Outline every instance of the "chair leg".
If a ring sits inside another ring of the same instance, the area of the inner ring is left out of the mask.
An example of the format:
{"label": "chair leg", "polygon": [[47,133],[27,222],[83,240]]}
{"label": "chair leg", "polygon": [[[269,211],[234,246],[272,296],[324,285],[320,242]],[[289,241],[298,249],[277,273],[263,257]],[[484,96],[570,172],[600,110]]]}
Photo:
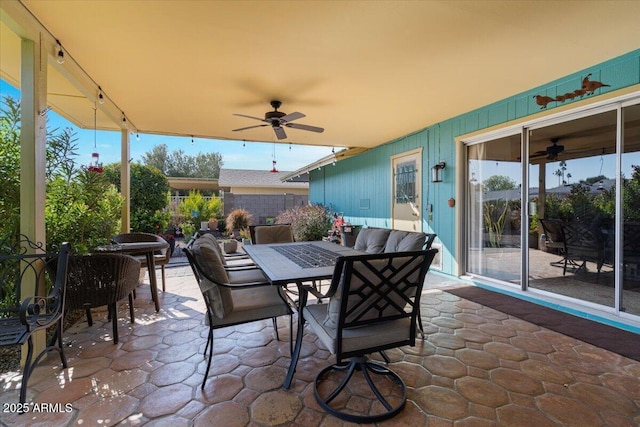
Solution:
{"label": "chair leg", "polygon": [[418,331],[422,339],[424,340],[426,336],[425,335],[421,318],[421,314],[420,310],[418,310],[417,317],[417,324],[419,331]]}
{"label": "chair leg", "polygon": [[[340,419],[357,423],[373,423],[391,418],[399,413],[404,407],[406,403],[407,391],[403,381],[397,374],[385,367],[368,361],[366,357],[353,357],[348,365],[332,365],[322,370],[316,377],[314,383],[314,395],[319,405],[330,414]],[[368,385],[378,401],[384,409],[382,413],[376,413],[368,415],[358,415],[351,412],[344,412],[340,409],[331,407],[330,404],[342,391],[346,386],[356,370],[361,371]],[[402,391],[402,396],[395,395],[399,400],[394,407],[382,394],[369,373],[388,377],[399,385]],[[346,373],[336,388],[325,397],[320,396],[318,384],[322,381],[324,376],[331,371],[346,371]]]}
{"label": "chair leg", "polygon": [[165,279],[165,265],[163,265],[161,266],[162,284],[162,291],[165,292],[166,292]]}
{"label": "chair leg", "polygon": [[279,336],[277,324],[277,319],[278,318],[274,317],[272,319],[274,331],[275,331],[276,340],[280,341],[279,340]]}
{"label": "chair leg", "polygon": [[86,310],[86,312],[87,322],[89,326],[91,326],[93,325],[93,321],[91,311],[88,307]]}
{"label": "chair leg", "polygon": [[[209,352],[207,365],[203,380],[201,387],[201,389],[204,389],[210,368],[213,352],[213,330],[210,326],[209,333],[210,340],[208,340],[207,347],[211,342],[211,347]],[[206,346],[205,348],[205,355],[206,353]]]}
{"label": "chair leg", "polygon": [[21,387],[19,401],[23,405],[26,401],[26,396],[28,380],[31,374],[32,368],[33,346],[33,342],[32,337],[30,334],[27,341],[28,347],[27,355],[25,360],[25,364],[23,370],[23,374],[21,383]]}
{"label": "chair leg", "polygon": [[113,336],[114,344],[117,344],[119,340],[118,332],[117,317],[117,305],[118,304],[114,303],[108,306],[108,311],[111,318],[113,331]]}
{"label": "chair leg", "polygon": [[131,292],[128,296],[129,302],[130,322],[133,324],[135,321],[134,307],[133,300],[133,292]]}

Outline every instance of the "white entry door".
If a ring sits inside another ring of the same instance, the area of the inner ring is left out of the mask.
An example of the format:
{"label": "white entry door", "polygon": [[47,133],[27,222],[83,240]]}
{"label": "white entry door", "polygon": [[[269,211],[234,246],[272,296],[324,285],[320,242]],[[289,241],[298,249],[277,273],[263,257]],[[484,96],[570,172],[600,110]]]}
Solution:
{"label": "white entry door", "polygon": [[421,156],[422,150],[420,149],[392,157],[392,174],[393,178],[392,193],[392,228],[401,230],[412,231],[421,231],[421,223],[422,219],[420,198],[421,190]]}

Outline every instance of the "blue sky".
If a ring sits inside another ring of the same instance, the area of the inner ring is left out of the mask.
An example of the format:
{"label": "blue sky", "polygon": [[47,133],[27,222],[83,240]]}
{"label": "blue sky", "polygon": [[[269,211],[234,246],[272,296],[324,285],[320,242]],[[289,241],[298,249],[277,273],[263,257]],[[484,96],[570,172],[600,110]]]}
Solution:
{"label": "blue sky", "polygon": [[[134,161],[140,162],[142,155],[148,152],[156,145],[166,144],[169,152],[181,149],[188,155],[193,155],[216,152],[221,154],[224,163],[222,168],[237,169],[271,170],[273,165],[274,151],[278,170],[283,171],[293,171],[324,157],[331,154],[332,146],[306,146],[266,143],[254,143],[246,142],[244,148],[241,142],[194,138],[192,143],[190,137],[180,137],[140,134],[138,140],[135,134],[131,136],[130,154]],[[90,164],[92,152],[98,152],[100,156],[100,161],[105,164],[120,161],[120,132],[97,131],[96,147],[94,150],[94,131],[80,129],[51,110],[48,114],[48,124],[50,128],[59,128],[72,127],[76,134],[79,155],[77,160],[78,164]],[[8,95],[16,99],[20,99],[20,92],[5,81],[0,79],[0,99]]]}

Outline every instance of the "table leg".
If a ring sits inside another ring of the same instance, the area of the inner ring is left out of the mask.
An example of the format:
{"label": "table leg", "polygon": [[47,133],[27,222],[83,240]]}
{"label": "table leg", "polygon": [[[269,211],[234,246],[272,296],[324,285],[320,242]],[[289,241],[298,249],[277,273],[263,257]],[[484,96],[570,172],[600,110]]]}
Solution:
{"label": "table leg", "polygon": [[296,336],[296,341],[294,351],[291,357],[290,365],[283,387],[285,389],[289,389],[291,385],[301,350],[303,339],[304,320],[303,311],[307,301],[307,291],[302,288],[302,283],[297,283],[299,293],[298,310],[298,328]]}
{"label": "table leg", "polygon": [[156,275],[154,257],[153,251],[146,253],[147,265],[150,283],[152,298],[155,305],[156,312],[160,311],[159,303],[157,282]]}

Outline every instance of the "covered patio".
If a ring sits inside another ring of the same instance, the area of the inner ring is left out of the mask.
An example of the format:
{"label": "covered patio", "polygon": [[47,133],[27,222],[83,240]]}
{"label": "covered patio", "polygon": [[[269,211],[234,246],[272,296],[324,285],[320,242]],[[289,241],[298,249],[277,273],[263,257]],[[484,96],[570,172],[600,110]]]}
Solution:
{"label": "covered patio", "polygon": [[[4,408],[1,426],[70,425],[272,426],[287,425],[306,426],[343,425],[318,407],[313,394],[313,377],[333,359],[313,333],[306,330],[303,351],[291,390],[281,388],[290,359],[288,321],[279,318],[280,340],[276,342],[270,320],[214,331],[214,362],[204,391],[200,387],[206,363],[203,353],[208,328],[204,324],[204,302],[189,266],[174,260],[167,270],[167,291],[160,296],[162,309],[156,313],[146,284],[138,287],[135,324],[131,325],[123,306],[119,312],[120,344],[113,344],[105,310],[96,315],[92,328],[83,319],[64,333],[69,369],[62,371],[55,356],[44,361],[31,376],[27,398],[34,411],[21,415],[6,411],[18,399],[20,372],[0,373],[0,402]],[[446,291],[467,284],[430,272],[423,292],[421,313],[427,337],[413,346],[390,351],[391,367],[402,376],[409,390],[407,406],[398,416],[379,425],[480,426],[634,426],[640,422],[640,362],[622,356],[456,296]],[[353,398],[349,405],[368,405],[368,400]]]}

